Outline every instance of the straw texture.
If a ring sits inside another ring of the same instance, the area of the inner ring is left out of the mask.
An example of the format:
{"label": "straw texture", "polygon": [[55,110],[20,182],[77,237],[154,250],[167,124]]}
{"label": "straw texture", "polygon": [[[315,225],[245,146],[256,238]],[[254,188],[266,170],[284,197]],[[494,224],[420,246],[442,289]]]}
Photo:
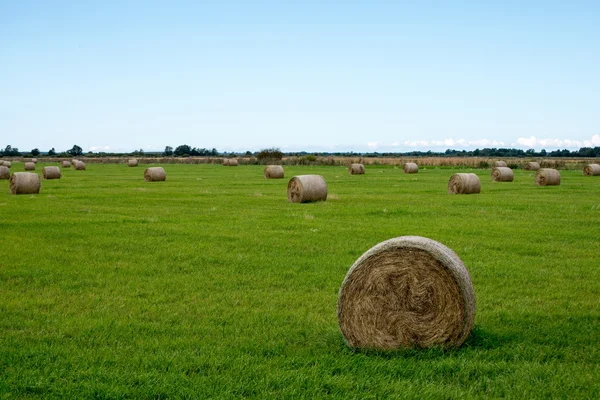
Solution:
{"label": "straw texture", "polygon": [[43,175],[43,179],[60,179],[61,177],[61,172],[59,168],[60,167],[52,166],[45,166],[42,171]]}
{"label": "straw texture", "polygon": [[540,164],[537,162],[527,162],[524,167],[525,170],[529,170],[536,171],[540,169]]}
{"label": "straw texture", "polygon": [[282,166],[280,165],[267,165],[264,170],[264,177],[267,179],[279,179],[284,178],[284,170]]}
{"label": "straw texture", "polygon": [[418,173],[418,171],[419,169],[417,164],[416,163],[408,162],[404,164],[403,169],[404,173],[412,174],[413,173]]}
{"label": "straw texture", "polygon": [[299,203],[321,201],[325,201],[327,198],[327,186],[323,177],[319,175],[301,175],[293,177],[289,182],[288,185],[287,193],[289,201]]}
{"label": "straw texture", "polygon": [[71,162],[67,160],[64,160],[61,162],[61,166],[64,168],[70,168],[71,166]]}
{"label": "straw texture", "polygon": [[144,173],[144,177],[145,181],[149,182],[164,181],[166,180],[166,173],[162,167],[150,167],[152,168],[147,168]]}
{"label": "straw texture", "polygon": [[494,167],[492,170],[491,177],[492,175],[492,181],[501,182],[512,182],[514,179],[514,175],[513,170],[507,167]]}
{"label": "straw texture", "polygon": [[402,348],[422,348],[434,346],[458,347],[467,339],[472,328],[475,314],[475,295],[469,273],[460,259],[451,249],[431,239],[415,236],[404,236],[382,242],[367,251],[350,268],[339,290],[337,314],[339,325],[347,344],[351,347],[387,350]]}
{"label": "straw texture", "polygon": [[131,167],[137,167],[138,165],[138,160],[136,159],[129,159],[128,162],[128,166]]}
{"label": "straw texture", "polygon": [[541,186],[560,185],[560,175],[559,170],[546,168],[542,168],[537,171],[535,178],[535,185]]}
{"label": "straw texture", "polygon": [[0,167],[0,179],[4,180],[5,179],[10,179],[10,172],[9,168],[3,165],[1,166]]}
{"label": "straw texture", "polygon": [[10,182],[10,193],[14,195],[23,194],[37,194],[40,192],[41,184],[40,177],[36,173],[26,172],[16,172],[11,175]]}
{"label": "straw texture", "polygon": [[10,168],[11,168],[12,164],[10,161],[3,161],[2,164],[7,167]]}
{"label": "straw texture", "polygon": [[24,165],[24,170],[27,171],[34,171],[35,169],[35,163],[31,162],[25,162]]}
{"label": "straw texture", "polygon": [[365,169],[363,164],[359,164],[358,163],[354,164],[350,164],[348,168],[348,172],[353,175],[360,174],[365,174]]}
{"label": "straw texture", "polygon": [[507,163],[505,161],[499,160],[500,161],[495,161],[494,166],[495,167],[507,167]]}
{"label": "straw texture", "polygon": [[448,194],[473,194],[480,193],[481,186],[480,181],[477,175],[473,173],[458,173],[451,176],[448,185]]}
{"label": "straw texture", "polygon": [[600,175],[600,164],[589,164],[585,166],[583,170],[585,176],[596,176]]}
{"label": "straw texture", "polygon": [[74,169],[77,170],[86,170],[86,164],[82,161],[76,160],[73,164]]}

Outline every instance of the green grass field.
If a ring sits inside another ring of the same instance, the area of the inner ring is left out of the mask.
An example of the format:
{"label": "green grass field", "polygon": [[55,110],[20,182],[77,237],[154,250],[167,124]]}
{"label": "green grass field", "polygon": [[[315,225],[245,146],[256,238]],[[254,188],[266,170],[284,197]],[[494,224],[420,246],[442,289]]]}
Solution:
{"label": "green grass field", "polygon": [[[535,187],[534,172],[516,170],[514,183],[491,183],[490,170],[472,170],[481,177],[482,190],[480,195],[447,195],[447,179],[458,170],[425,168],[415,175],[404,175],[399,167],[368,167],[365,176],[350,176],[344,167],[285,167],[286,179],[265,180],[262,166],[166,165],[167,182],[144,182],[144,166],[87,164],[87,172],[62,169],[63,179],[43,181],[40,195],[10,196],[7,181],[0,195],[0,398],[315,398],[468,398],[600,398],[600,177],[584,177],[581,171],[562,171],[561,187]],[[382,240],[405,235],[419,235],[437,240],[454,250],[469,269],[478,300],[474,331],[461,349],[387,352],[353,351],[345,345],[337,324],[336,307],[338,290],[348,269],[361,254]],[[286,190],[288,179],[297,174],[322,174],[330,190],[327,202],[304,204],[287,203]],[[23,165],[14,163],[11,171],[22,171]]]}

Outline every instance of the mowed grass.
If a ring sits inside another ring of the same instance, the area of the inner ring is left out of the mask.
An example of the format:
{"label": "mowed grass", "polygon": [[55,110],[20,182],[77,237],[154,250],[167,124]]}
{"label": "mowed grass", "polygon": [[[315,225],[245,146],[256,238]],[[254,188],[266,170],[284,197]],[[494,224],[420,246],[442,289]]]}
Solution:
{"label": "mowed grass", "polygon": [[[491,183],[490,170],[423,169],[411,176],[394,167],[367,167],[365,176],[350,176],[344,167],[285,167],[286,179],[264,180],[262,166],[166,165],[167,182],[144,182],[144,166],[88,164],[86,172],[62,169],[63,179],[43,181],[40,195],[10,196],[7,182],[0,195],[0,398],[315,398],[459,398],[470,397],[551,398],[599,398],[600,389],[600,177],[584,177],[581,171],[561,171],[562,183],[557,187],[535,187],[534,172],[516,170],[514,183]],[[474,331],[461,349],[387,352],[353,351],[345,345],[337,324],[336,309],[338,290],[349,267],[364,252],[381,241],[403,235],[422,235],[439,241],[457,252],[470,271],[478,303]],[[297,174],[322,174],[330,190],[327,202],[304,204],[287,203],[286,191],[288,179]],[[447,195],[447,182],[452,173],[474,171],[482,181],[480,195]],[[12,171],[22,171],[22,164],[14,164]]]}

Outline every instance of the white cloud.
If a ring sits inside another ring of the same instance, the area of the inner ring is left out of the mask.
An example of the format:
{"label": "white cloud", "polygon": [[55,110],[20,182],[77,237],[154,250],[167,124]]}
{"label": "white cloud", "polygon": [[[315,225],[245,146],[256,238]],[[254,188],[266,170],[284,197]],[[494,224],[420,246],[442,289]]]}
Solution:
{"label": "white cloud", "polygon": [[109,146],[90,146],[88,150],[89,151],[95,152],[96,151],[101,151],[106,152],[111,150],[111,147]]}
{"label": "white cloud", "polygon": [[516,142],[511,144],[511,146],[518,147],[539,149],[544,148],[565,148],[578,149],[582,147],[593,147],[600,146],[600,135],[593,135],[590,140],[582,140],[561,139],[551,138],[539,139],[534,136],[527,138],[522,137],[518,138]]}
{"label": "white cloud", "polygon": [[381,144],[381,142],[368,142],[367,145],[370,149],[374,149],[378,148]]}
{"label": "white cloud", "polygon": [[451,148],[474,147],[472,148],[481,147],[498,147],[505,146],[504,142],[500,141],[485,139],[481,139],[471,140],[446,138],[443,140],[434,140],[428,141],[424,140],[416,141],[405,141],[403,145],[410,147],[422,147],[426,148],[437,147]]}
{"label": "white cloud", "polygon": [[600,146],[600,135],[597,134],[592,136],[591,140],[586,140],[584,141],[584,145],[587,147],[595,147]]}

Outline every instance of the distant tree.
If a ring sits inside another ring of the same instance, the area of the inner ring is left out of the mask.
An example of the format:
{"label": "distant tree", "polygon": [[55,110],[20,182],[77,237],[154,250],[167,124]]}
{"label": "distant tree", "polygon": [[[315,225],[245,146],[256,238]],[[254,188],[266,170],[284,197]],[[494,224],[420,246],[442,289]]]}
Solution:
{"label": "distant tree", "polygon": [[246,151],[245,155],[248,156],[252,156],[253,153],[250,151]]}
{"label": "distant tree", "polygon": [[2,150],[1,152],[3,156],[20,156],[21,154],[18,149],[19,148],[12,148],[12,146],[11,145],[7,145],[3,152]]}
{"label": "distant tree", "polygon": [[283,154],[280,150],[279,148],[271,148],[269,149],[264,149],[259,152],[256,157],[259,161],[276,160],[280,160],[283,158]]}
{"label": "distant tree", "polygon": [[79,156],[83,154],[83,149],[79,146],[78,145],[74,145],[70,150],[67,150],[67,153],[72,156]]}
{"label": "distant tree", "polygon": [[184,144],[179,146],[174,150],[174,154],[177,156],[190,155],[192,148],[188,145]]}
{"label": "distant tree", "polygon": [[37,148],[35,148],[31,150],[31,152],[32,156],[36,157],[40,155],[40,150]]}
{"label": "distant tree", "polygon": [[56,154],[56,152],[54,148],[51,148],[48,152],[48,156],[55,156]]}
{"label": "distant tree", "polygon": [[170,146],[166,146],[164,152],[163,151],[164,156],[172,156],[173,154],[173,148]]}
{"label": "distant tree", "polygon": [[218,156],[219,154],[216,148],[213,148],[209,153],[209,155],[214,156]]}

